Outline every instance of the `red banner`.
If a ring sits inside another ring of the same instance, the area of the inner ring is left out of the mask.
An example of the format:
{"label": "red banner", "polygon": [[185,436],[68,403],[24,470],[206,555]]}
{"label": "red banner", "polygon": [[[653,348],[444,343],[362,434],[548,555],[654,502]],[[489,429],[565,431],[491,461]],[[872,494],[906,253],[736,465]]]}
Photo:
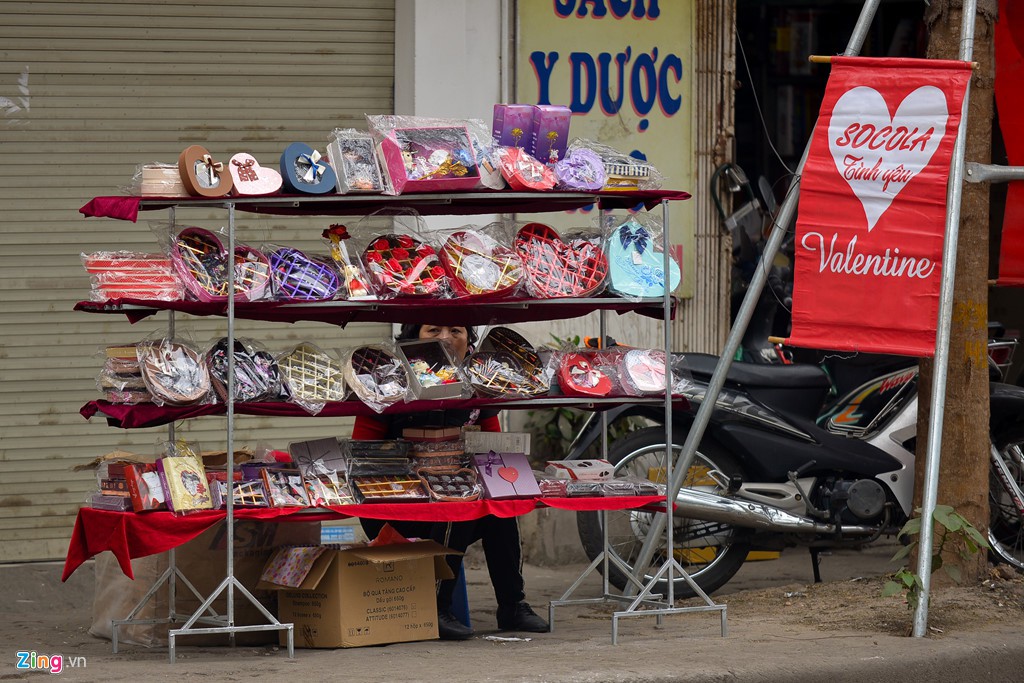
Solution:
{"label": "red banner", "polygon": [[792,332],[788,343],[800,347],[924,356],[933,355],[939,302],[948,174],[971,65],[954,61],[833,57],[830,76],[802,178],[796,236]]}
{"label": "red banner", "polygon": [[[1024,81],[1024,6],[1019,2],[999,1],[999,19],[995,27],[995,53],[996,61],[995,96],[999,117],[999,124],[1007,152],[1007,163],[1012,166],[1024,166],[1024,90],[1021,86]],[[1024,182],[1009,182],[1000,246],[998,285],[1024,286]]]}

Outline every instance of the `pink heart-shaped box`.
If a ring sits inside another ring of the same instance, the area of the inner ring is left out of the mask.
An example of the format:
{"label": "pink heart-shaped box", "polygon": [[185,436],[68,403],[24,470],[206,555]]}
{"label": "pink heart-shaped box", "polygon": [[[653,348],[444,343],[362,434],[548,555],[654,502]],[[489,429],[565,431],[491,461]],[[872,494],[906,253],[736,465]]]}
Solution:
{"label": "pink heart-shaped box", "polygon": [[234,193],[243,196],[257,196],[273,194],[279,192],[282,186],[282,179],[280,173],[272,169],[262,167],[252,155],[245,153],[238,153],[231,157],[228,166],[233,181]]}

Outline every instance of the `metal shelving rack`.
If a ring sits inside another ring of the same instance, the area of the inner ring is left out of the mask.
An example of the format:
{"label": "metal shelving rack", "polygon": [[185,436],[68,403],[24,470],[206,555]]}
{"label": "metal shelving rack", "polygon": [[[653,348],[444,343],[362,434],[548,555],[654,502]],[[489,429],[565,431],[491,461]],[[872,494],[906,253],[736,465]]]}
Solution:
{"label": "metal shelving rack", "polygon": [[[623,192],[603,193],[557,192],[534,193],[486,192],[478,193],[404,195],[400,196],[358,195],[212,199],[195,198],[138,200],[138,210],[168,210],[172,225],[177,207],[226,209],[228,213],[228,253],[235,253],[236,211],[313,216],[349,215],[389,207],[403,209],[413,206],[423,215],[462,215],[543,211],[550,212],[596,205],[606,208],[632,208],[642,201],[660,203],[664,220],[663,240],[665,274],[669,273],[668,200],[688,198],[684,193],[643,194]],[[227,495],[226,571],[224,579],[205,600],[175,565],[173,550],[169,552],[169,565],[126,619],[114,621],[113,649],[117,653],[117,632],[120,625],[151,623],[177,623],[184,616],[175,612],[176,580],[181,580],[202,603],[179,627],[168,631],[169,662],[176,661],[176,639],[181,636],[207,634],[228,634],[233,645],[235,633],[272,630],[285,631],[289,658],[294,658],[294,625],[279,622],[234,575],[234,496]],[[608,587],[607,562],[622,562],[608,551],[605,528],[605,550],[559,601],[551,602],[552,627],[555,606],[594,602],[567,599],[580,583],[602,560],[605,564],[604,597],[598,601],[612,600],[629,603],[624,611],[613,613],[612,640],[617,643],[618,619],[634,616],[656,616],[660,624],[664,614],[714,610],[721,611],[723,637],[725,633],[725,605],[716,605],[696,586],[670,552],[670,559],[646,586],[634,579],[640,594],[635,598],[612,595]],[[662,303],[666,358],[665,427],[670,436],[672,403],[671,332],[672,298],[667,286]],[[233,485],[235,360],[229,353],[226,409],[227,419],[227,481]],[[671,585],[676,571],[706,599],[706,607],[674,608]],[[133,618],[164,583],[168,583],[170,607],[167,618],[137,620]],[[241,626],[234,623],[236,589],[259,610],[269,623]],[[234,270],[228,268],[227,348],[234,348],[235,337]],[[669,594],[664,602],[651,592],[653,585],[666,573],[669,578]],[[601,310],[601,335],[605,333],[605,299],[573,300]],[[212,607],[214,600],[226,593],[226,614],[218,615]],[[669,527],[668,544],[672,548],[672,503],[666,500]],[[532,399],[522,405],[544,403],[565,404],[565,400]],[[599,406],[601,399],[570,401],[575,405]],[[121,312],[146,308],[125,306],[98,312]],[[175,310],[169,310],[169,334],[174,335]],[[523,307],[523,302],[506,302],[497,309]],[[374,302],[357,304],[356,308],[373,309]],[[602,438],[603,452],[607,454],[607,432]],[[671,458],[667,458],[667,476],[671,481]],[[518,407],[512,403],[502,403],[502,407]],[[174,440],[173,422],[168,433]]]}

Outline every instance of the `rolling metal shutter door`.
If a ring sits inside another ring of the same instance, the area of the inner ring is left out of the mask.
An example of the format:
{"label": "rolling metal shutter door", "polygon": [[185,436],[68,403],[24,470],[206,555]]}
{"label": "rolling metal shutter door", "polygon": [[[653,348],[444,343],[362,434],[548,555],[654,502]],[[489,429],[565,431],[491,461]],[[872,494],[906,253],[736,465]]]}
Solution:
{"label": "rolling metal shutter door", "polygon": [[[364,114],[393,111],[394,3],[369,0],[326,0],[302,5],[266,0],[207,4],[187,2],[6,2],[0,5],[0,39],[4,47],[0,77],[0,163],[0,445],[0,562],[61,558],[65,553],[75,513],[97,484],[91,472],[72,472],[72,467],[117,448],[150,454],[167,434],[166,428],[124,431],[107,427],[100,417],[86,423],[77,410],[98,394],[94,378],[103,361],[96,353],[106,344],[135,341],[167,329],[166,313],[131,326],[124,317],[73,313],[74,302],[88,298],[89,281],[80,262],[80,252],[123,249],[155,252],[163,213],[142,214],[138,223],[82,218],[77,209],[95,195],[117,194],[129,182],[137,164],[154,161],[175,162],[183,147],[200,143],[222,162],[240,150],[252,153],[263,165],[274,166],[285,145],[301,140],[323,151],[329,132],[336,127],[365,128]],[[356,325],[344,331],[324,324],[275,325],[238,321],[235,334],[254,337],[276,352],[307,339],[334,351],[388,334],[387,325]],[[286,446],[289,441],[349,433],[348,421],[311,419],[275,420],[238,416],[235,446]],[[326,253],[319,232],[335,219],[295,219],[238,215],[238,240],[257,246],[272,242]],[[180,424],[177,433],[210,450],[225,447],[225,420],[209,418]],[[176,316],[177,329],[202,345],[226,333],[226,320]],[[216,228],[227,225],[225,212],[177,211],[177,223]]]}

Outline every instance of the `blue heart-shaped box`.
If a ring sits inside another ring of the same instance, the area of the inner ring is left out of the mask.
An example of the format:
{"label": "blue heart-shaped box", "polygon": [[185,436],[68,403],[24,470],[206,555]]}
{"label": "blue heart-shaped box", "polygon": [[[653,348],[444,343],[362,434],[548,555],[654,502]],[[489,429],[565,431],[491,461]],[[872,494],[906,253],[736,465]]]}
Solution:
{"label": "blue heart-shaped box", "polygon": [[282,189],[284,193],[321,195],[333,192],[337,184],[337,175],[328,163],[326,156],[319,156],[319,152],[304,143],[291,143],[282,153],[280,161],[280,172],[282,179]]}
{"label": "blue heart-shaped box", "polygon": [[[610,275],[608,289],[622,296],[643,298],[663,296],[665,291],[664,252],[655,250],[651,233],[641,225],[633,221],[628,221],[614,230],[607,242],[606,252],[609,261]],[[678,264],[669,257],[669,282],[671,292],[679,285],[681,274]]]}

